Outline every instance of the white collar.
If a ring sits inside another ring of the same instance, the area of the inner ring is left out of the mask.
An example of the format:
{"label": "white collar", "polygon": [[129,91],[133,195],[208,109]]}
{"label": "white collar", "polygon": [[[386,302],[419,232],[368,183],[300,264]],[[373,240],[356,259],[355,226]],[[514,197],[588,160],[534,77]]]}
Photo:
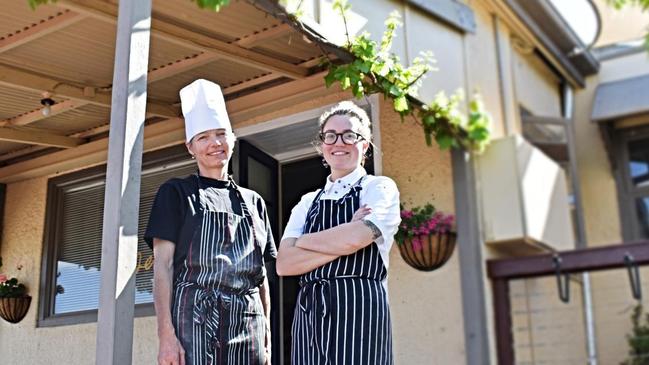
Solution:
{"label": "white collar", "polygon": [[362,177],[367,174],[363,166],[359,166],[354,170],[345,176],[334,181],[331,181],[331,175],[328,176],[326,180],[326,184],[324,189],[325,193],[330,193],[333,188],[340,189],[344,191],[352,187],[352,184],[356,183]]}

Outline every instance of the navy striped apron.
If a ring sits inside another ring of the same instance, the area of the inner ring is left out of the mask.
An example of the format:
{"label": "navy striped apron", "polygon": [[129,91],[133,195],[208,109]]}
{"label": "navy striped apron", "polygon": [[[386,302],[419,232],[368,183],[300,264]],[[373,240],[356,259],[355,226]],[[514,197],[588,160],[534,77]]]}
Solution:
{"label": "navy striped apron", "polygon": [[[174,290],[172,312],[172,320],[177,336],[186,352],[185,363],[189,365],[214,365],[219,364],[254,365],[263,364],[265,359],[265,340],[266,322],[258,287],[263,283],[265,272],[260,243],[254,230],[256,214],[248,208],[239,189],[231,179],[228,189],[218,189],[202,186],[200,179],[196,174],[198,185],[198,211],[188,210],[181,233],[180,244],[188,246],[186,259],[174,269]],[[241,203],[242,216],[218,208],[217,200],[229,198],[230,189],[234,189]]]}
{"label": "navy striped apron", "polygon": [[[372,365],[393,364],[390,315],[386,292],[382,282],[387,276],[387,271],[375,242],[350,255],[343,256],[308,273],[302,274],[292,329],[292,365],[318,364],[365,364]],[[310,233],[321,231],[351,221],[353,214],[360,206],[361,178],[346,195],[337,200],[321,199],[324,189],[317,194],[308,212],[303,232]]]}

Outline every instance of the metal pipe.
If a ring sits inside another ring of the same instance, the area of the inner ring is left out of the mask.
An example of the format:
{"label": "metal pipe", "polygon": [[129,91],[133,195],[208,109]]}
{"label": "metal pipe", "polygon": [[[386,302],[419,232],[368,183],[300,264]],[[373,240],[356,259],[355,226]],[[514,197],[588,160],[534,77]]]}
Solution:
{"label": "metal pipe", "polygon": [[[575,127],[573,115],[574,113],[574,93],[572,87],[565,82],[562,86],[563,116],[568,122],[566,125],[567,145],[569,156],[569,167],[575,211],[576,239],[576,244],[577,248],[586,248],[587,242],[579,176],[577,166]],[[597,359],[596,336],[595,332],[590,280],[588,272],[582,273],[582,295],[587,345],[588,365],[597,365]]]}
{"label": "metal pipe", "polygon": [[514,102],[511,97],[510,88],[506,83],[505,76],[507,72],[507,68],[505,65],[505,54],[504,56],[505,49],[503,43],[503,37],[500,28],[500,21],[495,13],[492,18],[494,33],[498,79],[500,91],[500,106],[502,115],[504,130],[504,135],[507,136],[511,135],[515,129],[513,126],[513,121],[507,110],[507,105],[513,105]]}

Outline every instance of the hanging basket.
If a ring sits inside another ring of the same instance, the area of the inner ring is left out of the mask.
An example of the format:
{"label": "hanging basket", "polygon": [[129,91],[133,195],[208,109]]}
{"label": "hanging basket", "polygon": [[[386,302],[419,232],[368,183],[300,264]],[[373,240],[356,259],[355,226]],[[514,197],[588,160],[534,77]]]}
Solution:
{"label": "hanging basket", "polygon": [[7,321],[11,323],[17,323],[21,321],[25,316],[28,312],[32,297],[27,295],[28,296],[16,297],[4,297],[0,298],[0,317]]}
{"label": "hanging basket", "polygon": [[415,269],[422,271],[433,271],[444,265],[452,255],[456,244],[456,240],[457,236],[455,232],[448,232],[444,233],[439,233],[432,235],[417,237],[421,245],[413,245],[412,239],[408,238],[404,243],[398,245],[400,253],[405,262]]}

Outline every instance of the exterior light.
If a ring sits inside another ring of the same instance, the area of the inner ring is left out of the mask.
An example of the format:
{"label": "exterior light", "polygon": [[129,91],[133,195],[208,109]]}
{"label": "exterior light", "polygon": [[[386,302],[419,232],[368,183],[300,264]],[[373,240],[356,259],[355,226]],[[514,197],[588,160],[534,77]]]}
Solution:
{"label": "exterior light", "polygon": [[43,97],[40,101],[40,103],[44,106],[41,110],[41,112],[43,116],[49,116],[51,112],[51,106],[55,104],[55,101],[51,98],[49,93],[45,93],[44,92]]}

